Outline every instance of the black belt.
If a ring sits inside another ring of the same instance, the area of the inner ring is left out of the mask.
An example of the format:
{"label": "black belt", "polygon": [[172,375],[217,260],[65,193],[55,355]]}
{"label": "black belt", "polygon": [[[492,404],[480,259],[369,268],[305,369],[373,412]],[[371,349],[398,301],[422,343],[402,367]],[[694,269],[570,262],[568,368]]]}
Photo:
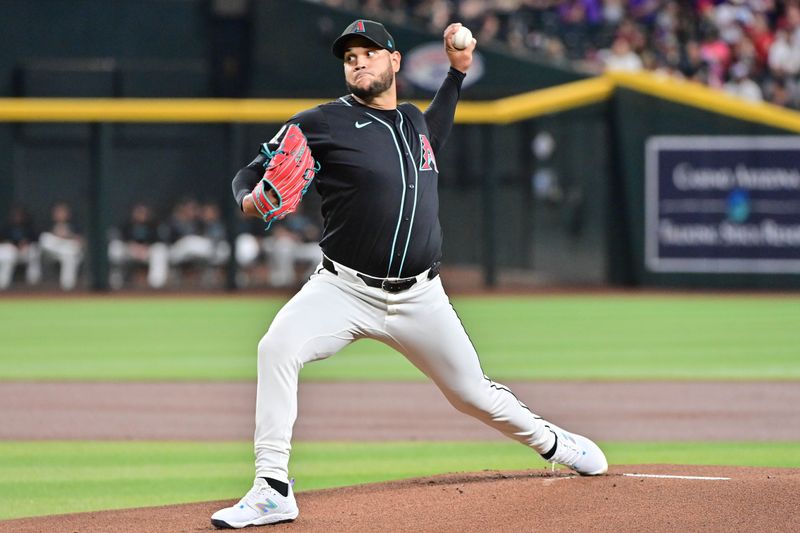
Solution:
{"label": "black belt", "polygon": [[[379,288],[387,292],[396,293],[404,291],[412,287],[417,281],[416,277],[393,279],[377,278],[358,273],[357,276],[368,286],[375,288]],[[323,268],[338,276],[335,266],[331,260],[323,256],[322,264]],[[428,275],[428,279],[434,279],[439,273],[440,262],[436,262],[430,269]]]}

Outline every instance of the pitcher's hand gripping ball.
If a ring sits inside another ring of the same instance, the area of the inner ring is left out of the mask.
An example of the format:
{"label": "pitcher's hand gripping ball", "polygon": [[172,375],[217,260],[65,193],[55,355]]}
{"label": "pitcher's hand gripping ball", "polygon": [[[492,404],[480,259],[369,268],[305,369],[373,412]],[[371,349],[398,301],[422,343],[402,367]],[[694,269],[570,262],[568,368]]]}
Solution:
{"label": "pitcher's hand gripping ball", "polygon": [[265,142],[261,151],[269,158],[263,178],[252,192],[255,207],[269,228],[274,220],[280,220],[290,213],[296,211],[301,200],[319,169],[319,165],[313,158],[305,136],[298,125],[292,124],[287,127],[277,149],[272,152]]}
{"label": "pitcher's hand gripping ball", "polygon": [[462,50],[466,48],[472,43],[473,39],[473,35],[471,31],[465,26],[461,26],[455,33],[452,40],[453,47],[459,50]]}

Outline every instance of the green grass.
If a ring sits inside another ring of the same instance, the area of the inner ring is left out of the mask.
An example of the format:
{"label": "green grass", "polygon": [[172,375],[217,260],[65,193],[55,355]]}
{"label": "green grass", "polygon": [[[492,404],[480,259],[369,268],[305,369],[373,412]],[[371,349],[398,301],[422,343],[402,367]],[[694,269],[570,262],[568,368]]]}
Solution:
{"label": "green grass", "polygon": [[[698,295],[634,296],[560,296],[505,298],[457,298],[453,302],[479,352],[484,370],[495,379],[800,379],[800,297],[744,297]],[[107,299],[0,299],[0,380],[255,380],[255,345],[284,301],[278,299],[200,298]],[[425,378],[401,356],[376,342],[361,340],[334,357],[305,367],[301,378],[320,380],[415,380]]]}
{"label": "green grass", "polygon": [[[253,474],[251,443],[121,442],[0,442],[0,519],[61,513],[239,498],[249,487]],[[291,468],[298,491],[452,472],[490,470],[515,470],[545,468],[546,463],[524,447],[512,442],[427,442],[379,443],[322,442],[294,444]],[[773,467],[800,467],[800,443],[630,443],[603,443],[611,464],[638,464],[661,463],[735,465]]]}

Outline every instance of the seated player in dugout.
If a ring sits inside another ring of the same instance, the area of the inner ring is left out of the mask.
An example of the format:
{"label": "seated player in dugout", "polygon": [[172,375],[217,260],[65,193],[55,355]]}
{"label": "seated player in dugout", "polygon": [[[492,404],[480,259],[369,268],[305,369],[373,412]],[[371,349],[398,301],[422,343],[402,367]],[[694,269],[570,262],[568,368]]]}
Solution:
{"label": "seated player in dugout", "polygon": [[163,288],[167,281],[169,269],[169,246],[160,240],[159,231],[159,225],[154,216],[152,208],[148,205],[143,203],[137,203],[132,206],[127,219],[118,230],[114,231],[108,246],[108,256],[111,267],[109,276],[111,288],[120,289],[124,284],[126,275],[133,267],[143,265],[147,266],[147,281],[149,286],[156,289]]}
{"label": "seated player in dugout", "polygon": [[38,242],[38,236],[32,219],[27,209],[20,206],[12,206],[9,213],[7,222],[0,229],[0,290],[7,290],[12,283],[16,267],[20,265],[26,265],[25,279],[29,285],[35,285],[41,278],[40,252]]}
{"label": "seated player in dugout", "polygon": [[606,473],[607,461],[599,447],[588,438],[567,431],[536,415],[506,387],[485,376],[475,349],[442,286],[439,274],[442,234],[438,216],[437,168],[436,155],[450,133],[462,83],[471,65],[476,42],[471,38],[458,49],[453,42],[461,24],[450,24],[443,33],[444,48],[451,66],[429,108],[423,113],[411,103],[397,103],[396,77],[403,59],[391,34],[380,23],[357,19],[333,42],[332,53],[342,63],[349,94],[293,116],[250,164],[240,170],[232,182],[234,196],[244,213],[268,221],[286,214],[280,209],[300,198],[308,183],[284,187],[279,169],[290,159],[289,172],[317,186],[325,226],[320,243],[324,259],[304,287],[281,309],[258,344],[254,485],[240,501],[211,515],[212,524],[220,528],[237,528],[294,520],[299,513],[288,471],[292,431],[297,414],[298,374],[305,364],[330,357],[355,340],[371,337],[397,350],[436,384],[453,406],[527,446],[551,463],[558,463],[586,476]]}
{"label": "seated player in dugout", "polygon": [[52,224],[49,229],[41,233],[39,240],[42,258],[54,261],[59,264],[59,283],[62,289],[66,291],[73,290],[77,285],[79,269],[84,257],[85,249],[85,244],[83,236],[73,222],[72,210],[66,202],[57,202],[52,206],[51,213]]}

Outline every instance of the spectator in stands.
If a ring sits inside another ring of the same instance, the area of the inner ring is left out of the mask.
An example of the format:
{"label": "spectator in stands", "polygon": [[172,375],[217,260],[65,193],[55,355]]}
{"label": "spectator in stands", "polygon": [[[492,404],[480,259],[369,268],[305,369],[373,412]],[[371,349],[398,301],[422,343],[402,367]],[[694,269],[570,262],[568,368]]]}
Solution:
{"label": "spectator in stands", "polygon": [[752,41],[748,36],[743,36],[732,48],[732,52],[735,59],[734,63],[742,63],[746,65],[750,74],[752,76],[759,74],[757,52],[755,46]]}
{"label": "spectator in stands", "polygon": [[72,290],[76,287],[79,268],[83,258],[84,243],[82,237],[72,223],[72,213],[70,208],[66,203],[60,202],[54,205],[51,211],[52,224],[49,230],[42,233],[39,239],[43,259],[51,259],[59,263],[59,282],[62,290]]}
{"label": "spectator in stands", "polygon": [[602,22],[602,13],[599,1],[595,0],[568,0],[560,3],[558,10],[560,19],[559,35],[573,53],[580,57],[584,57],[594,49],[592,41]]}
{"label": "spectator in stands", "polygon": [[110,280],[112,288],[121,288],[125,275],[125,270],[131,266],[143,265],[147,266],[147,282],[151,288],[162,288],[167,282],[169,253],[167,243],[160,242],[157,224],[153,217],[151,208],[141,202],[133,206],[129,218],[124,224],[119,232],[111,238],[108,251],[111,268]]}
{"label": "spectator in stands", "polygon": [[742,38],[744,33],[742,24],[748,24],[752,23],[752,13],[748,6],[739,3],[721,2],[712,9],[709,14],[709,18],[716,28],[720,36],[721,40],[731,46],[736,45]]}
{"label": "spectator in stands", "polygon": [[800,71],[800,38],[793,39],[790,33],[784,29],[780,29],[775,34],[774,40],[769,49],[768,56],[768,64],[773,73],[778,76],[782,76],[795,77]]}
{"label": "spectator in stands", "polygon": [[700,46],[698,42],[693,40],[688,40],[681,48],[681,55],[678,66],[681,73],[684,77],[698,81],[696,77],[701,76],[706,70],[706,64],[703,58]]}
{"label": "spectator in stands", "polygon": [[758,68],[763,71],[768,68],[768,61],[769,51],[775,39],[775,36],[769,27],[769,21],[764,13],[755,13],[751,24],[746,27],[747,34],[753,44],[755,49]]}
{"label": "spectator in stands", "polygon": [[785,79],[776,77],[768,82],[766,86],[766,98],[769,102],[779,106],[792,107],[794,106],[792,95],[788,85]]}
{"label": "spectator in stands", "polygon": [[738,62],[731,67],[730,72],[730,79],[724,86],[724,90],[728,93],[750,101],[763,101],[763,95],[761,89],[757,83],[751,78],[748,65],[743,62]]}
{"label": "spectator in stands", "polygon": [[33,223],[27,211],[21,207],[15,206],[10,211],[8,221],[0,230],[0,290],[6,290],[10,285],[17,265],[26,265],[26,282],[32,285],[38,283],[41,275],[40,254]]}
{"label": "spectator in stands", "polygon": [[626,71],[640,71],[643,67],[642,59],[636,53],[631,50],[630,43],[623,37],[618,37],[614,42],[610,49],[602,50],[599,55],[607,70]]}
{"label": "spectator in stands", "polygon": [[602,8],[602,16],[605,24],[610,25],[616,25],[620,23],[626,14],[626,2],[623,0],[604,0]]}
{"label": "spectator in stands", "polygon": [[796,0],[785,1],[785,6],[783,14],[779,19],[776,24],[777,27],[786,30],[792,40],[795,42],[800,38],[800,3]]}
{"label": "spectator in stands", "polygon": [[626,17],[621,21],[614,34],[613,39],[622,38],[627,40],[632,51],[636,53],[640,53],[648,47],[648,37],[644,28],[638,24],[630,17]]}
{"label": "spectator in stands", "polygon": [[731,49],[725,41],[720,38],[718,30],[713,27],[707,27],[701,45],[701,54],[708,67],[708,78],[706,83],[712,87],[717,88],[722,88],[732,59]]}
{"label": "spectator in stands", "polygon": [[650,27],[652,26],[661,7],[666,3],[661,0],[629,0],[628,5],[628,9],[631,17],[638,22]]}

